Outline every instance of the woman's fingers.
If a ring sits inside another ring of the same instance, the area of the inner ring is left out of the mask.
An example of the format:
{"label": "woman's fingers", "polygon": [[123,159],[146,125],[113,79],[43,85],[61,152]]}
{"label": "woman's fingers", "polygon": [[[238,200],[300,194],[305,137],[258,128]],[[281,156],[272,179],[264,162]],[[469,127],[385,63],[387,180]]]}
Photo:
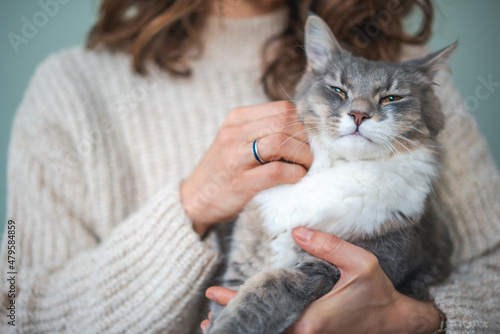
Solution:
{"label": "woman's fingers", "polygon": [[296,111],[295,106],[291,103],[287,101],[274,101],[276,102],[271,102],[250,106],[236,108],[230,111],[223,125],[241,125],[259,119],[277,115],[281,115],[284,117],[296,116]]}
{"label": "woman's fingers", "polygon": [[243,125],[239,125],[235,127],[242,135],[243,139],[251,143],[255,139],[278,133],[280,133],[303,141],[307,141],[307,134],[303,124],[296,115],[287,117],[279,116],[274,116],[258,119]]}
{"label": "woman's fingers", "polygon": [[[206,297],[222,305],[222,306],[226,306],[229,302],[231,300],[237,295],[237,292],[223,287],[214,286],[207,289],[206,293]],[[212,316],[212,312],[209,312],[208,319],[201,321],[203,322],[199,325],[204,333],[206,331],[210,323]]]}
{"label": "woman's fingers", "polygon": [[[306,142],[290,137],[281,133],[277,133],[259,139],[257,143],[256,143],[259,156],[264,162],[279,161],[284,161],[301,165],[308,169],[312,166],[313,156],[310,147]],[[244,153],[246,155],[249,165],[253,166],[260,164],[255,158],[252,149],[253,142],[247,148]]]}
{"label": "woman's fingers", "polygon": [[254,195],[260,191],[268,189],[279,184],[295,184],[306,175],[307,171],[303,166],[296,164],[292,164],[279,161],[274,161],[254,168],[245,172],[242,176],[241,181],[241,187],[253,189]]}
{"label": "woman's fingers", "polygon": [[208,319],[203,320],[200,325],[201,328],[204,333],[207,329],[211,321],[212,317],[212,312],[209,312],[208,317]]}
{"label": "woman's fingers", "polygon": [[332,234],[322,232],[308,229],[303,227],[298,227],[293,232],[293,236],[296,243],[307,252],[314,256],[336,265],[342,271],[351,272],[363,275],[369,275],[379,267],[377,258],[371,253],[362,248],[345,241]]}
{"label": "woman's fingers", "polygon": [[222,306],[226,306],[228,302],[234,298],[237,294],[238,293],[234,291],[227,288],[220,287],[216,286],[212,287],[211,287],[206,290],[206,297],[222,305]]}
{"label": "woman's fingers", "polygon": [[205,333],[210,323],[210,320],[203,320],[201,323],[200,328],[202,329],[203,333]]}
{"label": "woman's fingers", "polygon": [[226,126],[221,134],[221,138],[229,145],[236,142],[243,144],[240,148],[242,159],[240,159],[243,168],[247,169],[255,167],[258,163],[253,154],[253,142],[258,139],[257,148],[261,159],[266,162],[281,160],[301,164],[307,169],[311,166],[313,158],[307,140],[307,134],[303,125],[295,114],[289,116],[277,115],[256,119],[243,124]]}

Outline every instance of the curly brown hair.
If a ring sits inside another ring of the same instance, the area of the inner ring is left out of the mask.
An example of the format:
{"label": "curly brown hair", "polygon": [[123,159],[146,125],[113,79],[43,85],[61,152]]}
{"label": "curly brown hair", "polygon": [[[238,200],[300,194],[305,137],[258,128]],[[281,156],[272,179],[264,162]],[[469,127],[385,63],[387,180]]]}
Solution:
{"label": "curly brown hair", "polygon": [[[304,37],[304,24],[309,12],[314,12],[326,21],[341,44],[355,54],[374,60],[395,61],[399,59],[403,44],[422,44],[430,38],[433,15],[433,8],[431,0],[306,0],[298,1],[286,0],[289,10],[288,24],[283,33],[268,42],[266,48],[274,42],[280,42],[280,47],[271,59],[267,59],[262,79],[265,90],[269,97],[274,100],[286,98],[283,91],[293,91],[301,73],[305,68],[306,59],[302,48]],[[174,76],[189,76],[191,72],[186,54],[194,49],[198,55],[204,50],[200,32],[209,13],[213,0],[102,0],[99,19],[88,36],[88,47],[93,48],[102,45],[112,50],[128,52],[133,56],[133,66],[136,71],[144,74],[146,70],[146,63],[151,60],[168,73]],[[422,11],[422,20],[419,30],[412,34],[407,33],[404,28],[404,19],[416,8]]]}

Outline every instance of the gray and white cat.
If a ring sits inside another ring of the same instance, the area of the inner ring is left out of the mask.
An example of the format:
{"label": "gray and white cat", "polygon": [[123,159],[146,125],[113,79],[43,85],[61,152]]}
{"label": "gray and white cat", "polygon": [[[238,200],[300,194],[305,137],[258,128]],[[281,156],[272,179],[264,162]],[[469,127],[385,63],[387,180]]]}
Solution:
{"label": "gray and white cat", "polygon": [[339,45],[328,26],[316,15],[307,19],[305,46],[308,61],[307,70],[298,86],[295,101],[300,119],[307,129],[314,162],[306,176],[294,185],[280,185],[259,194],[249,203],[236,222],[227,270],[224,275],[224,286],[238,291],[238,295],[224,308],[212,305],[213,315],[207,334],[237,333],[261,334],[278,334],[294,323],[310,303],[330,291],[340,277],[338,268],[306,253],[297,247],[292,238],[292,229],[301,226],[332,233],[375,254],[381,266],[398,291],[420,300],[429,300],[428,286],[443,280],[449,274],[451,246],[444,224],[434,219],[426,208],[433,182],[439,175],[439,157],[436,136],[444,124],[444,116],[433,90],[433,78],[438,68],[455,48],[456,44],[423,58],[400,63],[375,62],[352,56]]}

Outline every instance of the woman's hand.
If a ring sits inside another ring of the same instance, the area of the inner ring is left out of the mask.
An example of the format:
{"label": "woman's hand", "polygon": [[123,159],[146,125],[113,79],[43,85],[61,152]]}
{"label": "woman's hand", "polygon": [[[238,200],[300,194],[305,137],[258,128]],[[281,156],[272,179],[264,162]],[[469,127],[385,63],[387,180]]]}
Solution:
{"label": "woman's hand", "polygon": [[[258,192],[272,187],[278,184],[286,184],[295,183],[305,175],[312,162],[312,154],[306,141],[307,137],[302,124],[297,117],[294,105],[285,101],[281,101],[234,109],[230,112],[214,141],[190,177],[181,184],[181,198],[187,214],[193,222],[194,229],[202,236],[209,227],[218,222],[227,222],[233,220],[242,209]],[[255,139],[259,139],[258,144],[259,157],[268,163],[261,165],[253,155],[252,145]]]}
{"label": "woman's hand", "polygon": [[[286,333],[291,334],[336,333],[430,333],[438,329],[440,324],[439,312],[435,308],[431,302],[420,302],[397,292],[389,279],[379,265],[375,256],[366,250],[351,244],[333,235],[303,228],[294,229],[294,241],[307,252],[336,265],[341,273],[341,278],[330,292],[312,303],[305,311],[301,317]],[[207,297],[225,306],[237,293],[220,287],[213,287],[207,290]],[[208,319],[202,323],[202,328],[208,327]]]}
{"label": "woman's hand", "polygon": [[380,266],[376,257],[371,253],[330,234],[298,227],[294,232],[294,241],[306,251],[314,256],[336,265],[341,273],[341,278],[329,293],[312,303],[288,333],[292,334],[305,333],[429,333],[439,328],[440,322],[439,313],[430,302],[420,302],[397,292],[389,279]]}

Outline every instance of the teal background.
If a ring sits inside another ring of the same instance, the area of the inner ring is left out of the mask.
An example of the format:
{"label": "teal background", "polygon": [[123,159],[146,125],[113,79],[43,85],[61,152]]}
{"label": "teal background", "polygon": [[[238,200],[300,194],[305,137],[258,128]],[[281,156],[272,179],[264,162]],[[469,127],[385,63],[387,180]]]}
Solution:
{"label": "teal background", "polygon": [[[84,43],[86,34],[94,22],[99,4],[99,0],[60,0],[58,13],[49,18],[47,24],[38,29],[38,33],[25,44],[19,45],[19,53],[15,52],[7,36],[11,32],[22,36],[23,16],[33,23],[33,15],[42,10],[39,1],[1,0],[0,5],[0,174],[0,227],[2,231],[6,220],[6,178],[7,152],[12,121],[30,79],[37,65],[52,53],[67,47]],[[434,28],[434,36],[430,43],[430,50],[436,50],[459,39],[460,44],[450,63],[457,87],[467,101],[479,103],[478,108],[471,111],[488,141],[497,164],[500,164],[500,107],[500,87],[495,87],[487,99],[477,99],[476,90],[481,83],[481,78],[488,80],[489,75],[494,82],[500,83],[500,0],[436,0],[436,14]],[[48,3],[55,0],[41,0],[42,3]],[[479,94],[483,94],[487,91],[482,87]]]}

